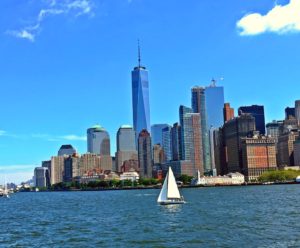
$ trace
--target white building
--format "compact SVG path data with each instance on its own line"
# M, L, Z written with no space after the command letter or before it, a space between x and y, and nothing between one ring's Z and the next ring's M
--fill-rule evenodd
M130 172L125 172L120 175L120 179L121 181L125 180L138 181L139 179L139 175L136 171L132 170L128 171Z
M241 173L235 172L237 173L230 173L224 176L215 176L203 177L199 177L199 174L197 180L195 180L194 185L210 186L223 185L240 185L245 183L245 177Z

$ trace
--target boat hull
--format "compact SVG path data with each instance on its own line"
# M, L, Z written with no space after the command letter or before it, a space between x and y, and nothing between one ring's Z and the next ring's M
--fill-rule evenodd
M161 202L157 202L161 205L175 205L184 204L187 202L183 201L163 201Z

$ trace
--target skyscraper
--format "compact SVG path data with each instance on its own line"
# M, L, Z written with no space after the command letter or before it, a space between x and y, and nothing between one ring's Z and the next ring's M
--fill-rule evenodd
M291 116L295 117L295 108L293 107L286 107L285 110L285 119L288 119L290 115Z
M216 86L214 83L209 86L205 88L205 97L206 105L207 121L208 129L212 128L218 128L222 126L224 122L223 119L224 96L224 87L220 86Z
M149 95L149 91L148 72L144 66L141 66L140 59L140 47L139 50L138 66L132 71L132 97L133 119L133 125L137 135L145 128L149 133L151 131L150 126L150 110Z
M227 161L227 165L221 165L228 168L221 168L221 170L231 172L242 172L243 166L242 156L241 149L242 149L241 144L241 138L247 137L247 136L251 131L255 131L255 118L250 114L243 114L230 120L224 124L223 129L223 145L225 149L226 153Z
M250 114L255 118L256 130L260 132L260 134L265 135L265 121L264 106L254 105L250 106L243 106L238 109L238 114L240 115L244 113L245 114Z
M192 88L192 108L194 113L199 113L200 115L201 124L200 129L201 127L201 132L203 155L204 171L206 172L210 172L212 168L211 167L211 160L210 145L209 128L207 119L206 100L205 89L206 88L197 86ZM223 105L222 104L221 115L221 120L223 119L222 116Z
M34 171L35 187L48 187L49 185L49 177L48 168L44 167L36 167Z
M125 161L130 160L137 160L137 155L138 157L136 146L136 136L135 132L131 126L127 125L122 125L119 129L117 133L117 150L116 155L117 171L121 171L122 166Z
M140 176L146 178L151 178L152 176L152 161L151 142L151 138L149 132L145 129L143 129L140 133L138 139L138 156L140 171Z
M234 118L234 109L230 107L230 103L226 103L225 102L223 111L224 119L224 123Z
M62 145L59 150L58 152L58 156L71 155L72 155L76 153L77 153L75 149L74 149L72 145Z
M158 144L162 145L162 130L170 125L166 124L154 124L152 125L151 126L151 133L152 143L153 145Z
M110 156L110 138L108 133L104 128L99 125L95 125L87 130L87 149L89 153L91 153L99 155L106 155Z
M295 103L295 116L298 122L299 125L300 123L300 100L296 100Z
M169 125L163 129L162 132L162 147L167 161L171 161L172 159L172 139L171 132L171 128Z
M185 118L186 114L191 113L194 111L190 108L182 105L179 108L179 114L181 130L181 149L182 153L180 159L181 160L190 160L190 145L188 141L188 136L189 136L187 123Z
M172 128L171 130L172 148L172 160L176 161L180 160L182 156L181 137L181 127L178 123L174 123Z
M187 113L184 117L185 129L188 134L186 138L187 139L185 143L187 144L187 147L189 150L188 156L189 154L188 160L192 161L194 168L194 175L196 176L198 170L200 171L201 175L203 175L205 171L204 161L203 156L203 148L202 146L203 144L201 140L202 135L201 134L201 125L200 114L198 113Z

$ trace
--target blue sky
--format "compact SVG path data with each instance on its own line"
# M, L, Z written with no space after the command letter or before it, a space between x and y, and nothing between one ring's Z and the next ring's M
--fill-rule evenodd
M105 127L111 135L112 151L115 151L115 134L121 124L132 124L131 97L131 70L137 63L137 39L141 39L142 53L142 63L149 71L150 89L151 123L173 123L178 121L178 108L180 104L190 105L190 88L195 85L208 85L212 77L225 77L221 84L225 89L225 98L235 109L242 105L261 104L265 106L266 117L267 121L284 118L284 107L293 105L295 100L300 98L300 48L300 1L248 0L232 0L229 5L228 0L163 0L22 0L1 0L0 5L0 133L0 183L5 173L9 180L18 182L31 176L33 167L56 154L61 144L70 143L76 147L80 153L86 152L85 132L87 128L97 123Z

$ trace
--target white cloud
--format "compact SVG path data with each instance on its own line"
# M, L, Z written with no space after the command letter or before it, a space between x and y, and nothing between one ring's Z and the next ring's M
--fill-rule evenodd
M87 137L85 136L71 135L67 135L65 136L61 136L60 138L65 140L74 141L86 141L87 139Z
M18 38L26 39L32 42L36 41L35 40L35 34L31 32L25 28L26 29L24 29L17 31L16 30L12 31L8 31L7 34L9 34Z
M28 180L32 179L34 172L34 168L40 166L38 165L0 165L0 184L4 184L4 180L5 181L8 183L12 182L18 184L22 182L28 181Z
M274 32L272 33L282 34L294 32L300 32L300 0L290 0L289 4L283 5L275 4L274 8L270 10L267 14L263 15L259 13L252 13L248 14L241 19L237 22L237 26L240 35L244 36L249 35L256 35L268 32Z
M0 130L0 136L4 136L6 133L6 131L2 130Z
M24 27L18 30L10 30L6 32L8 34L18 38L26 39L34 43L36 37L39 33L41 29L42 24L45 19L51 16L61 15L63 14L68 15L72 15L76 17L83 15L93 15L92 11L94 6L92 2L94 0L62 0L58 1L54 0L48 0L45 4L44 8L40 9L35 22L30 26Z

